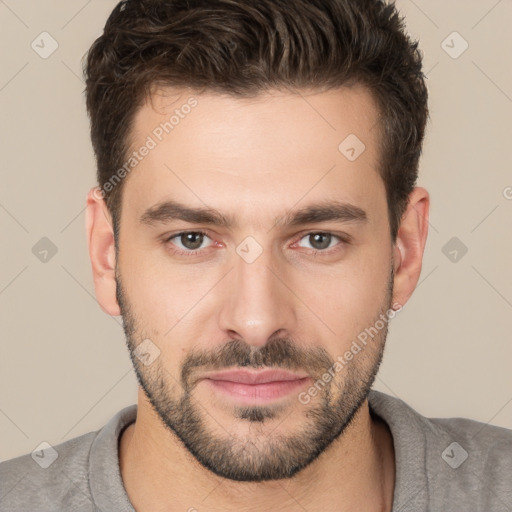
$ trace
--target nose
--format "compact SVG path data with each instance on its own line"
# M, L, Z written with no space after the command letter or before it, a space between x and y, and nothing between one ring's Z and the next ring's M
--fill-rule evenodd
M224 287L224 297L219 317L220 328L230 338L241 338L248 344L258 347L264 346L270 338L277 336L284 337L292 334L296 326L296 309L295 298L290 289L290 278L286 272L284 261L279 265L273 259L270 249L266 248L254 261L247 260L235 253L234 258L234 267L227 277Z

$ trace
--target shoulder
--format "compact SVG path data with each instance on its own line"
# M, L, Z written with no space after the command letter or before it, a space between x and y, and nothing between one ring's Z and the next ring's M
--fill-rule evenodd
M453 470L466 464L470 473L478 476L481 484L487 487L499 486L501 482L512 490L512 430L466 418L429 418L425 420L432 425L432 432L438 431L440 439L452 441L441 453L442 458Z
M369 399L370 408L388 424L394 440L397 471L397 476L408 486L413 486L420 496L424 497L431 507L436 506L471 507L471 510L512 510L512 430L465 418L429 418L422 415L400 399L372 390Z
M427 452L427 466L429 483L439 499L443 499L451 503L462 502L467 506L474 506L475 510L490 511L509 511L512 507L512 430L465 418L429 418L425 420L431 425L431 430L437 437L428 435L429 445Z
M54 446L46 445L35 451L0 463L0 480L1 484L0 499L0 509L4 512L27 510L48 511L65 510L88 511L94 510L90 495L88 477L88 463L90 448L98 432L91 432Z
M387 422L394 433L405 435L411 434L422 435L427 443L444 442L449 439L453 439L484 457L498 458L506 464L510 464L512 459L506 456L512 453L500 450L510 447L512 442L512 430L467 418L456 417L448 418L430 418L422 415L402 400L380 392L372 390L369 399L370 408ZM409 428L405 428L408 424Z

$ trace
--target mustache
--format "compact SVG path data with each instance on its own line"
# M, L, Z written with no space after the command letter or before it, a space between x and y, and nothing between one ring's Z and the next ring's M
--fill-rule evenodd
M303 349L291 340L287 338L275 338L261 347L254 347L239 339L231 340L212 351L193 349L185 359L181 372L181 380L185 389L190 388L200 376L200 371L225 370L233 367L263 369L285 369L295 371L304 371L313 377L319 377L334 364L334 360L323 347L316 346Z

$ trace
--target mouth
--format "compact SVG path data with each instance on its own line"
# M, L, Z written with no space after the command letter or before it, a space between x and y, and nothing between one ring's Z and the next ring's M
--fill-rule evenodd
M214 392L222 394L239 402L246 404L258 404L267 403L287 396L302 387L311 380L308 374L302 373L295 373L282 370L266 370L253 372L245 370L232 370L230 371L207 373L200 380L210 387Z

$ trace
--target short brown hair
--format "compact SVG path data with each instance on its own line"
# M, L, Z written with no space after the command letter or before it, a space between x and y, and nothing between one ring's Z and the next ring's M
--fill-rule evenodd
M428 115L427 94L418 42L414 42L406 35L403 21L394 4L376 0L123 0L114 9L107 21L103 33L93 44L88 53L84 67L86 82L86 103L91 122L91 138L97 161L98 186L103 187L125 160L134 115L155 86L174 86L225 93L242 97L254 96L272 88L293 91L304 89L325 90L358 84L366 86L377 101L379 108L379 171L386 188L391 237L394 242L410 194L417 180L419 159ZM104 196L113 220L116 239L119 227L122 182Z

